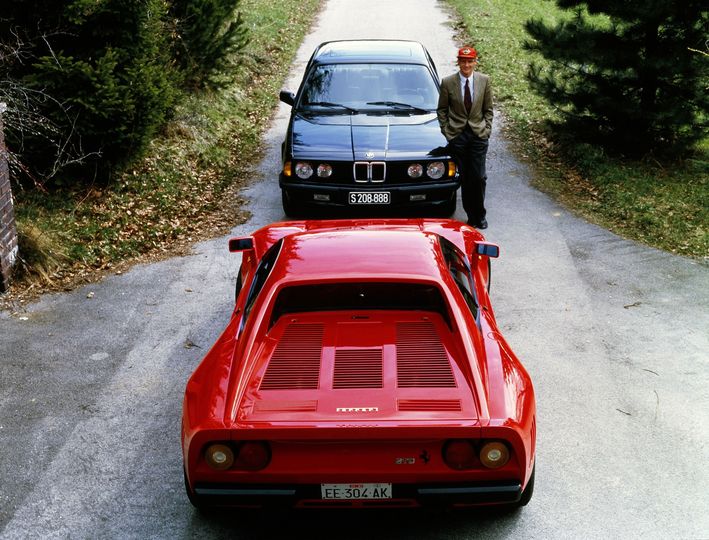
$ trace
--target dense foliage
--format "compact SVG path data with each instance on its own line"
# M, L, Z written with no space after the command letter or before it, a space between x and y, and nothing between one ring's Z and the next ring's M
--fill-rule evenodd
M194 85L228 67L224 59L233 55L244 42L241 20L236 15L237 3L232 0L230 10L219 0L140 0L4 0L0 20L0 99L8 103L8 111L5 120L6 136L17 176L44 182L53 177L73 184L108 180L117 168L141 155L149 142L166 123L187 81ZM185 53L197 47L209 56L192 54L190 62L184 62ZM177 24L174 9L190 14ZM182 35L189 36L187 47Z
M539 52L551 63L551 69L544 70L532 63L528 77L534 89L565 115L565 127L570 128L576 138L584 138L618 151L637 155L652 152L668 155L681 154L707 135L709 109L708 78L709 58L702 53L709 30L709 12L704 0L556 0L561 9L575 10L575 17L550 26L538 18L527 21L526 28L531 38L524 46Z
M188 84L196 86L222 86L229 81L228 73L233 67L237 52L243 48L248 41L241 14L234 18L235 0L172 0L171 12L174 18L177 39L176 48L176 56Z

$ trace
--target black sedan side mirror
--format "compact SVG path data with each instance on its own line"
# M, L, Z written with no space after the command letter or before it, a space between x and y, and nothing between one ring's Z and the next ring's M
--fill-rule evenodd
M285 90L281 90L279 94L279 100L289 105L293 106L295 101L295 94L292 92Z

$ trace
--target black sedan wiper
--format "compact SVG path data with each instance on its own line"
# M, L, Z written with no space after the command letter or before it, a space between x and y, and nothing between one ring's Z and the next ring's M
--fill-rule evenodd
M390 101L375 101L373 102L367 102L368 105L377 105L386 106L398 109L408 109L416 112L422 114L430 112L429 110L425 109L409 104L400 102Z
M356 109L342 104L324 101L317 101L315 102L308 102L305 106L320 106L334 108L340 108L348 111L354 114L360 112Z

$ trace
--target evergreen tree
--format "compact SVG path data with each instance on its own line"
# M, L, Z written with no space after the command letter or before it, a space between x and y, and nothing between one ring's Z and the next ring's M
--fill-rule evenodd
M622 152L641 154L653 151L671 154L680 154L706 136L709 117L709 100L707 92L709 59L697 51L704 50L709 30L709 18L706 0L556 0L558 7L576 11L572 19L550 26L539 20L529 20L525 26L532 39L525 43L527 49L540 52L550 63L550 70L544 70L532 63L528 75L532 88L565 114L565 125L578 137L591 140ZM606 15L608 18L590 17L585 13Z
M187 84L198 87L218 87L230 81L229 73L237 65L238 53L248 42L247 34L241 15L238 11L238 0L173 0L171 10L175 23L177 41L175 45L177 59L185 75Z
M74 163L73 178L105 179L114 167L141 153L147 143L163 125L174 103L176 82L171 64L166 4L164 0L44 0L5 0L0 22L0 41L14 35L22 45L7 74L27 91L25 95L34 96L33 106L61 136L61 149L74 157L66 161ZM52 144L39 133L29 130L8 133L9 144L21 148L21 159L38 176L49 177L57 172L56 141Z

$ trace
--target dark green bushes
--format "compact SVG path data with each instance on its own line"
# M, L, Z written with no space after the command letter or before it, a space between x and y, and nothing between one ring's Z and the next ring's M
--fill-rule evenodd
M31 0L4 0L0 24L0 99L7 102L6 135L15 171L22 178L44 183L49 179L70 184L109 181L114 171L142 154L149 142L165 124L186 86L202 88L232 67L236 54L246 41L234 0L229 5L220 0L73 0L53 1Z
M242 49L248 41L241 15L234 16L235 8L235 0L172 0L171 14L174 18L176 35L176 57L188 85L199 87L220 86L229 80L228 74L235 66L236 53Z

